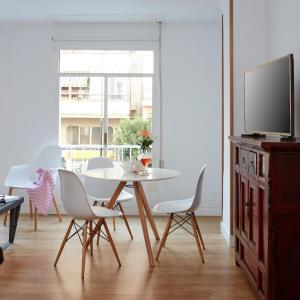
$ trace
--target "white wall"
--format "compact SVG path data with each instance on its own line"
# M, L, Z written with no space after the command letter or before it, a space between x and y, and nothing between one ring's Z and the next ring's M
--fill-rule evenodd
M295 123L296 135L300 137L300 18L299 14L300 8L300 1L296 0L287 0L283 1L277 0L266 0L267 16L267 54L269 60L278 58L286 55L292 53L294 54L294 63L295 85Z
M266 48L266 17L265 0L253 0L241 1L235 0L234 3L234 135L241 135L244 131L244 73L257 66L266 62L267 57Z
M233 37L234 44L233 49L233 62L234 74L233 78L234 100L233 114L234 126L234 135L239 135L244 132L244 72L264 62L266 58L266 13L264 0L243 0L245 1L233 0L233 24L234 28ZM229 0L222 0L222 11L224 19L224 171L223 178L224 182L223 195L223 216L221 224L221 230L225 238L229 243L233 244L234 240L230 235L230 219L231 215L230 200L230 144L227 138L230 134L230 66L229 68L230 60L230 36L229 29L230 25L229 6Z
M151 206L160 201L189 196L193 191L197 176L203 163L208 163L207 176L205 180L204 197L200 214L220 215L221 211L221 33L220 24L164 24L162 57L163 65L163 135L164 139L163 150L166 167L180 170L182 174L178 179L152 186L148 189ZM157 27L149 24L89 25L64 25L54 26L44 23L7 23L0 26L0 101L1 105L0 118L2 146L0 152L0 181L3 191L3 182L9 167L14 164L21 164L29 161L47 144L58 143L59 119L57 45L51 41L52 36L67 38L82 38L110 36L110 34L133 38L157 36ZM130 212L135 212L134 202L132 205Z

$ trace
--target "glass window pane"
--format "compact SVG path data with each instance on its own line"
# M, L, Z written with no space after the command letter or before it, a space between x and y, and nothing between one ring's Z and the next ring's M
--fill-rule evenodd
M92 139L91 143L94 145L99 145L101 144L101 140L102 134L101 127L92 127Z
M104 81L103 77L90 77L86 76L84 77L71 76L69 77L60 77L60 111L61 125L60 144L71 144L66 137L66 128L70 125L79 127L92 126L98 127L102 125L104 114ZM95 140L97 131L99 135L97 139L99 142L101 139L99 130L94 132L94 138ZM82 143L78 140L77 140L76 144ZM77 136L79 136L79 128L78 130Z
M90 144L90 127L80 127L80 144Z
M127 78L115 77L108 79L108 126L112 129L108 131L108 143L115 145L136 145L138 138L137 132L142 129L151 129L152 125L152 77L141 78L133 77ZM117 159L119 157L113 157L113 154L111 154L113 158Z
M66 138L67 144L76 145L80 144L79 143L79 127L77 126L68 126L66 130Z
M128 51L120 50L116 51L102 50L60 50L60 72L67 73L139 73L147 73L152 74L154 66L153 63L154 59L153 55L153 51Z

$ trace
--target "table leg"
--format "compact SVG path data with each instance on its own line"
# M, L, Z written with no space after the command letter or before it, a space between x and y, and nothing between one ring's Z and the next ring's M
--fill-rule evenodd
M120 182L115 191L111 199L107 205L106 207L110 209L113 209L115 205L116 201L119 196L121 192L125 186L127 182L126 181L122 182L124 181Z
M147 217L149 221L154 235L156 239L156 240L160 240L160 239L155 223L150 209L149 206L144 190L141 183L140 182L138 183L140 192L143 205L146 212Z
M114 207L115 203L121 192L125 186L127 182L124 181L120 182L115 191L111 199L107 205L106 207L110 209L111 209ZM99 220L96 225L88 240L87 241L87 248L91 242L96 234L98 232L102 225L104 221L104 219L99 219Z
M155 266L154 261L152 249L151 247L149 235L147 227L146 218L144 213L144 209L142 197L139 186L138 182L134 182L134 188L136 197L137 207L138 205L139 214L143 231L146 247L147 252L150 266L153 267Z
M8 216L8 212L6 212L4 216L4 220L3 225L6 226ZM8 195L12 195L13 187L9 187Z
M4 261L4 259L2 247L0 245L0 266Z
M18 206L10 210L10 218L9 235L9 242L12 244L14 241L19 216L21 205Z

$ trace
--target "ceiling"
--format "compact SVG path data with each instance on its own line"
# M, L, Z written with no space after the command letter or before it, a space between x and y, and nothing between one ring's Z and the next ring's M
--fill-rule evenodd
M214 21L220 19L220 4L221 0L0 0L0 21L23 21L34 22L39 21L62 22L151 22L155 21L174 22L185 22Z

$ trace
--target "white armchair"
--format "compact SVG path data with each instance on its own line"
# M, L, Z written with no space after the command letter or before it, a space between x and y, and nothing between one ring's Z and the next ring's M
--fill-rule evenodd
M8 194L11 195L14 188L21 189L25 189L33 187L33 182L36 178L36 169L41 168L47 170L54 170L58 169L61 165L61 160L62 152L60 146L50 145L44 148L38 155L32 163L25 165L21 165L13 166L10 168L5 180L5 186L9 188ZM53 203L55 207L59 221L62 221L60 213L58 209L57 203L53 194ZM33 210L31 202L29 198L30 217L33 218ZM35 207L35 223L34 227L37 231L37 210ZM6 212L4 219L4 225L6 225L7 219L8 214Z
M195 194L194 196L186 199L176 200L167 201L159 203L153 208L154 212L158 213L169 214L167 225L164 232L163 237L159 246L158 252L156 258L158 260L161 251L166 242L168 235L180 228L184 229L187 232L194 236L203 264L204 262L204 258L202 248L205 249L205 247L201 232L196 217L194 213L196 209L200 206L202 198L202 192L204 175L207 165L204 165L200 173L197 184ZM183 225L190 225L192 228L192 232L187 228ZM172 226L172 222L174 223Z

